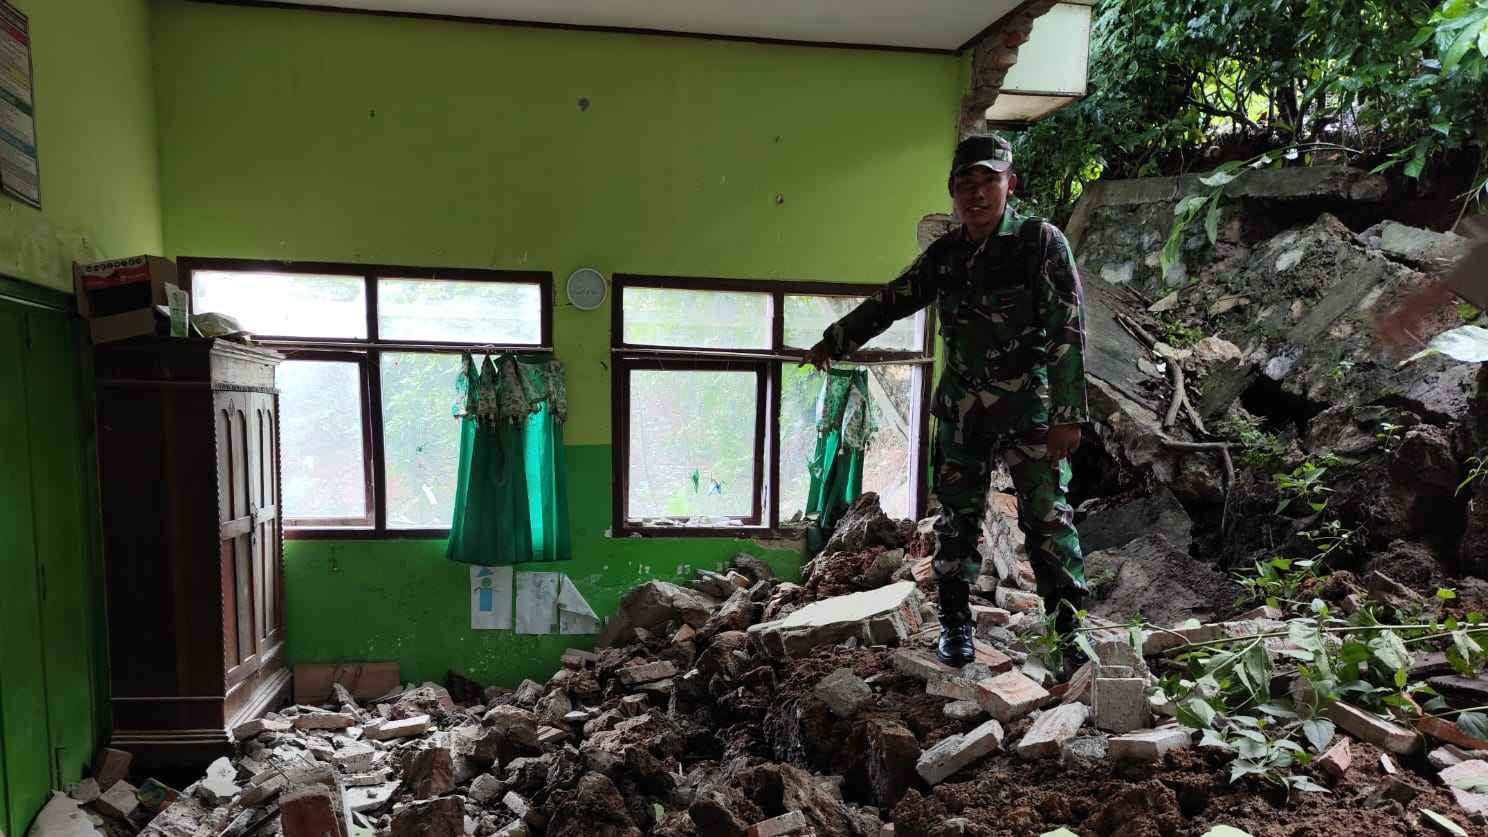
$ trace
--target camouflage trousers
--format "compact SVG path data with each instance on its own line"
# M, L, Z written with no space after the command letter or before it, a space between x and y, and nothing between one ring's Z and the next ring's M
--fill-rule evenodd
M1018 501L1018 521L1035 574L1039 593L1051 607L1061 598L1080 600L1087 591L1081 547L1067 495L1072 470L1067 459L1049 463L1046 458L1047 425L1019 434L996 435L979 439L965 437L957 423L941 420L935 439L935 493L942 507L934 527L937 535L937 549L932 566L938 580L975 580L982 560L977 549L993 466L992 457L1000 454L1010 471Z

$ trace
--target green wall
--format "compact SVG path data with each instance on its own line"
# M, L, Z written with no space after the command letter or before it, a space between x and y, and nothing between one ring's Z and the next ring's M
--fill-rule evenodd
M944 172L952 143L963 67L954 57L545 30L155 0L154 31L164 229L169 254L547 270L560 280L581 265L605 272L863 282L885 282L916 254L914 224L924 213L945 210ZM441 677L450 667L501 684L549 672L566 641L469 631L465 569L442 560L442 542L293 542L286 547L290 655L294 660L399 659L409 678ZM684 539L610 541L609 310L582 312L560 303L555 313L555 350L569 368L570 421L567 428L575 561L561 566L602 614L640 579L689 575L692 567L717 566L749 542Z
M0 591L0 831L19 836L45 801L49 788L79 779L107 722L100 588L93 533L96 521L87 399L80 385L87 365L76 318L70 313L71 262L163 251L148 0L10 0L30 17L43 211L0 196L0 274L22 282L0 278L0 391L0 461L7 471L0 489Z
M149 0L10 0L30 18L43 211L0 197L0 273L71 293L71 263L160 252L162 248L155 99L150 60Z

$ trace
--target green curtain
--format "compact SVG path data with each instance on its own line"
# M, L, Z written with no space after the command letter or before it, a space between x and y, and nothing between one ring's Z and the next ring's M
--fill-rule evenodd
M811 480L805 513L816 516L815 535L807 538L814 551L818 550L844 513L861 494L865 455L869 440L877 428L872 412L867 369L836 369L829 370L817 403L816 414L818 441L808 465Z
M454 414L462 423L460 453L453 521L446 555L452 561L490 566L571 559L562 430L567 408L562 365L555 360L536 360L507 355L484 358L479 367L468 353L463 359Z

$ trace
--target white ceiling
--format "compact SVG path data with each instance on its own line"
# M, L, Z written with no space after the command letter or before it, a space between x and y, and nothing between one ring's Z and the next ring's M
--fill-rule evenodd
M947 50L956 50L1018 6L1017 0L724 0L290 0L300 5L477 18L519 22L727 36L743 38Z

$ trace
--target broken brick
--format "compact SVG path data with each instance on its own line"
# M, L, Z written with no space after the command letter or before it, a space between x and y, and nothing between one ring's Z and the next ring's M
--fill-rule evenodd
M97 755L93 770L93 774L98 783L100 791L107 791L114 783L126 778L134 756L129 752L112 748L104 748Z
M240 742L248 740L266 732L282 733L291 729L293 725L290 721L279 719L258 718L239 725L233 728L232 733L234 740Z
M280 804L281 826L284 837L344 837L346 830L339 810L343 803L335 791L322 785L317 784L297 789L283 796Z
M660 661L631 666L619 669L615 674L623 686L632 687L674 677L679 673L675 665L669 661Z
M897 721L874 717L867 723L866 730L869 747L868 773L876 804L882 808L889 809L896 805L914 781L916 768L922 754L921 748L913 733L903 724Z
M996 751L1001 747L1003 732L1001 724L996 720L989 720L966 734L950 736L923 753L916 766L917 771L927 784L936 785L965 767Z
M841 718L850 719L865 707L874 701L873 689L849 669L838 669L819 682L812 693L826 704L833 714Z
M780 816L755 824L749 829L748 837L781 837L798 833L806 829L808 823L804 815L799 811L791 811Z
M454 767L450 750L443 747L431 747L410 753L405 752L403 760L403 776L404 782L418 799L426 799L439 796L453 789L454 785Z
M126 781L121 779L113 783L94 803L95 807L103 813L125 820L138 806L136 788Z
M1083 704L1076 703L1053 708L1041 714L1016 747L1017 754L1024 759L1048 758L1060 755L1062 743L1076 734L1087 719L1089 710Z
M569 648L562 654L561 661L566 668L578 670L593 665L597 662L598 657L595 653L581 649Z
M1357 737L1382 749L1401 755L1409 754L1420 748L1420 737L1411 730L1340 701L1336 701L1327 708L1327 715L1335 724Z
M992 717L1005 724L1025 715L1043 703L1050 696L1047 691L1021 672L1009 671L979 683L977 701Z
M1120 734L1148 727L1151 722L1151 710L1146 695L1146 681L1142 677L1108 678L1097 676L1094 681L1092 692L1092 705L1095 715L1095 724L1099 729Z
M295 729L304 730L330 730L345 729L354 725L357 721L353 716L342 713L307 713L295 717L293 724Z
M461 837L465 834L463 805L457 797L446 797L429 801L415 802L397 809L393 813L391 827L391 837ZM286 832L285 837L292 837Z
M1351 766L1351 745L1349 739L1342 738L1317 759L1316 763L1319 768L1329 775L1336 779L1341 779Z

